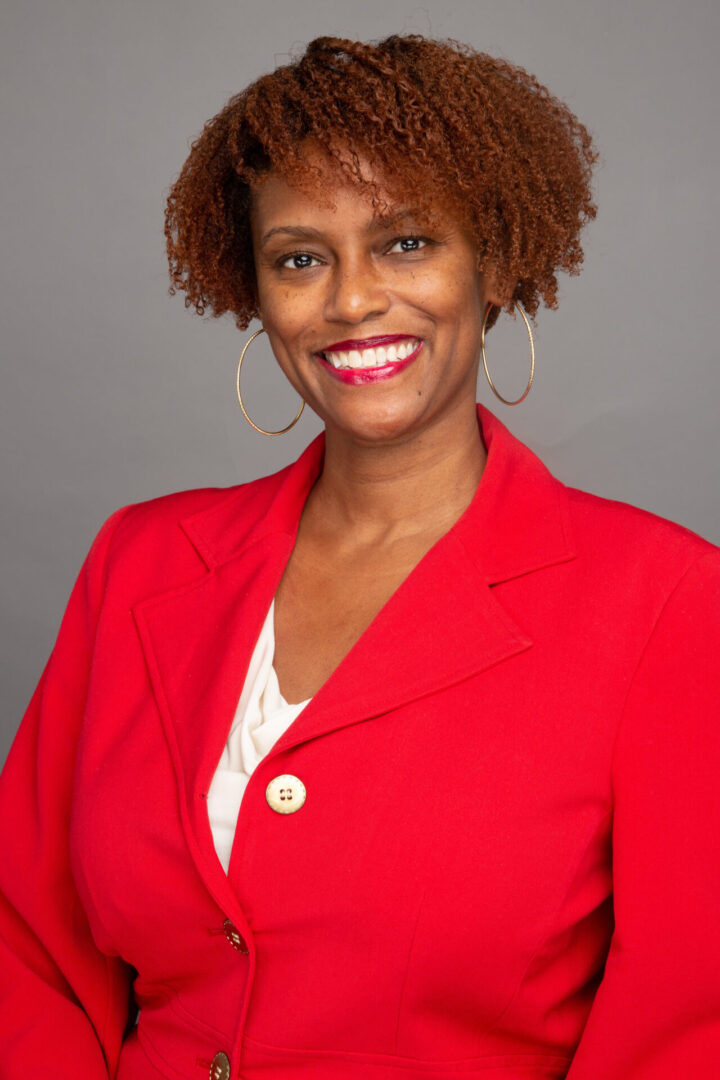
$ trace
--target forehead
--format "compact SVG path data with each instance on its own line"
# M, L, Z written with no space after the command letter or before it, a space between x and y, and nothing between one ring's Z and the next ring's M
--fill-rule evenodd
M417 200L407 200L400 183L393 181L390 171L361 151L344 147L337 150L339 160L321 148L307 140L301 151L302 169L291 174L275 168L253 185L251 201L251 221L254 233L272 226L277 218L291 216L324 221L329 224L340 218L345 221L389 223L411 216L419 221L428 221L436 217L439 207L418 204Z

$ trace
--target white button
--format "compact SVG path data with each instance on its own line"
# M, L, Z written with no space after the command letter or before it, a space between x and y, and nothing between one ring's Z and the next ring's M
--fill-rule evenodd
M266 789L266 799L270 807L275 811L282 814L294 813L302 807L306 798L306 789L301 780L295 776L287 774L283 774L271 780Z

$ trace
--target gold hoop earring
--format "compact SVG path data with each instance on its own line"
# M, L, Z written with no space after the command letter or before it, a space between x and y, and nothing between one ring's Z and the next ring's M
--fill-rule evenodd
M247 421L255 430L264 435L271 436L281 435L287 432L296 424L300 417L305 406L305 402L303 399L296 416L290 424L280 430L274 431L270 431L262 428L255 424L248 414L244 405L242 398L240 386L240 376L242 364L247 350L251 343L261 334L266 332L264 326L252 335L244 346L240 356L237 369L236 386L238 400L244 416Z
M533 336L528 318L521 304L516 301L515 306L520 313L525 323L530 343L531 366L530 375L526 388L522 396L515 400L509 400L503 397L497 390L494 385L488 370L485 349L485 331L488 317L493 306L489 303L482 323L481 336L481 352L484 371L488 382L492 390L499 399L507 405L516 405L522 402L529 393L534 377L535 360Z

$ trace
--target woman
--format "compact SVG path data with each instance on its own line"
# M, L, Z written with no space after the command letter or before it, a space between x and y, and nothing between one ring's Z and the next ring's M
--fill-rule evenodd
M720 639L720 551L697 535L643 511L565 487L474 396L485 331L502 310L555 306L557 270L578 271L580 226L592 215L590 138L570 112L525 72L461 46L408 35L370 45L325 38L311 42L302 58L251 85L205 127L168 199L167 231L172 277L198 311L233 312L241 329L259 315L281 369L326 428L296 462L277 474L235 488L186 491L118 510L100 530L73 591L59 637L9 758L1 787L2 1075L65 1078L477 1077L664 1080L715 1076L720 1058L719 809L715 791L720 755L714 674Z

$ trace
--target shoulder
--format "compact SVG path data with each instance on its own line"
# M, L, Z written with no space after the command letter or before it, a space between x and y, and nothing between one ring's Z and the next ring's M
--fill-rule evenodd
M185 524L190 525L194 520L214 511L226 510L243 518L256 519L270 505L287 471L287 467L276 473L233 486L196 488L166 493L120 508L109 520L115 520L117 541L131 541L145 538L154 543L158 538L172 535Z
M714 543L681 524L629 503L601 496L579 489L565 486L571 517L577 533L587 542L603 543L615 546L621 544L629 545L632 550L646 550L646 555L658 557L692 556L720 550Z
M486 532L499 529L501 544L495 541L492 562L505 570L512 561L521 565L563 565L570 576L577 578L578 595L603 604L611 595L616 603L643 593L653 608L656 601L669 591L695 560L711 563L720 553L719 547L685 526L634 505L566 485L531 448L511 433L490 411L478 405L478 413L488 454L484 489L492 512L481 522Z
M604 497L571 487L564 487L577 555L587 568L587 573L618 592L618 599L633 602L647 592L657 597L666 596L690 572L717 576L720 565L720 547L685 526L649 511L625 502Z
M91 562L102 565L105 582L131 585L133 593L151 593L157 589L190 581L203 571L203 529L211 524L216 532L232 534L233 543L240 545L244 534L264 518L280 487L289 466L279 472L244 483L227 487L206 487L166 493L119 508L107 518L94 539L90 555Z

